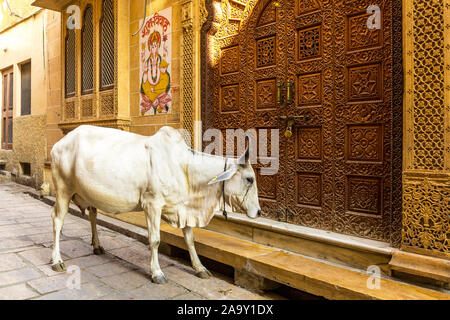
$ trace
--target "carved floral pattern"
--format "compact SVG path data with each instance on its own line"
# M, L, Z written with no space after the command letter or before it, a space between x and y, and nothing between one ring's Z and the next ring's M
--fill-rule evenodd
M319 1L317 0L296 0L299 14L305 14L319 9L320 7Z
M272 23L276 21L276 8L275 1L270 1L266 6L263 12L261 13L257 26L263 26Z
M349 17L348 22L348 44L349 50L365 49L380 45L381 43L381 29L369 29L367 26L367 21L371 14L364 13L353 17Z
M256 170L256 177L259 197L275 200L276 199L277 185L278 184L277 179L277 175L262 175L260 169Z
M381 126L349 126L348 131L348 157L350 160L371 161L381 161L382 157L382 146L380 142L382 141L381 130Z
M76 113L75 110L75 103L74 101L70 101L65 103L65 118L67 119L71 119L75 118Z
M321 35L320 26L316 26L318 27L309 28L305 30L300 30L298 33L299 51L298 49L299 59L303 59L312 58L320 56L321 52Z
M444 74L445 66L444 46L444 5L442 0L427 1L423 0L416 0L414 4L414 28L413 32L414 46L414 90L414 106L413 110L414 132L414 168L425 170L444 170L445 140L444 142L445 113L444 108L445 78Z
M348 195L347 193L348 200L348 210L357 212L375 214L379 214L380 211L381 187L379 179L375 178L361 177L348 177Z
M450 190L449 184L433 182L426 178L422 180L409 180L404 181L403 197L403 221L402 242L403 246L428 250L445 256L450 257Z
M321 206L322 189L321 176L318 174L298 174L297 179L298 177L297 193L298 191L298 200L297 198L299 204L303 204L317 206Z
M349 100L353 101L358 100L377 100L381 98L380 86L381 78L381 74L380 70L379 65L368 65L370 66L354 67L349 67Z
M221 65L221 72L222 74L226 74L234 72L237 72L239 69L239 48L238 46L234 46L232 47L223 49L222 51L220 63Z
M298 95L298 100L299 104L304 105L308 105L321 104L322 98L322 94L321 73L316 73L318 74L304 75L299 76Z
M322 153L322 139L321 134L322 136L321 128L306 128L302 127L297 129L298 135L298 158L303 159L321 159Z
M274 36L267 38L258 40L257 43L257 67L261 67L273 65L275 64L275 55L276 57L275 48L275 36Z
M221 108L222 112L238 111L239 107L239 86L237 85L231 85L229 86L222 87L222 100L221 104L222 106Z
M257 109L262 109L275 107L276 105L276 83L275 79L269 79L271 80L258 81L257 84Z

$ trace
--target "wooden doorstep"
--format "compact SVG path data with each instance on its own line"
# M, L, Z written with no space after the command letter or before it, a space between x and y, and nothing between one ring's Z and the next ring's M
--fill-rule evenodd
M369 289L367 285L370 275L364 273L333 265L295 254L286 252L273 248L203 229L194 229L195 243L198 254L238 269L243 269L269 279L315 295L323 296L328 299L352 299L421 300L433 300L437 299L450 300L449 294L412 285L385 278L380 278L380 289ZM167 225L161 225L161 241L186 250L186 246L184 242L182 231Z
M450 261L448 260L432 257L422 255L403 251L395 251L389 265L393 270L436 280L445 283L450 283Z

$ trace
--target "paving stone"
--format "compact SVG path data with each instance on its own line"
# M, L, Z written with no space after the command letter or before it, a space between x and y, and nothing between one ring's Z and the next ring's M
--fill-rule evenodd
M107 236L103 236L99 238L100 242L100 245L106 250L112 250L120 248L128 247L130 245L129 244L121 240L116 237ZM90 239L89 237L89 241L91 241Z
M172 283L168 283L161 285L155 284L151 282L147 282L142 286L138 288L133 290L129 293L134 299L139 300L160 300L172 298L178 296L182 294L188 293L189 292L185 289Z
M65 263L69 265L76 265L80 267L81 268L88 268L88 267L102 264L114 261L114 258L110 257L106 255L89 255L91 256L86 256L68 260L65 260Z
M113 255L131 263L135 265L144 270L149 270L150 266L150 253L148 249L147 250L142 248L136 247L129 247L125 248L122 248L108 251Z
M38 296L39 294L33 290L29 288L28 288L26 284L17 284L19 285L10 286L2 288L0 288L0 300L24 300L32 298Z
M0 226L3 226L15 224L15 222L10 220L1 220L0 222Z
M75 227L77 228L70 226L72 225L64 226L62 232L64 236L81 238L81 236L90 235L91 233L91 232L90 228L85 228Z
M122 263L118 262L111 262L109 263L103 264L87 268L88 271L94 275L98 277L106 277L126 272L131 271L134 269L131 264L129 267Z
M112 254L137 266L143 270L149 270L150 266L150 249L146 246L139 247L131 246L129 247L123 248L108 251ZM159 253L159 259L160 267L163 268L174 263L169 259L165 259L167 258Z
M36 227L31 227L29 228L22 229L20 230L14 231L16 236L25 236L39 234L52 234L52 230L48 228Z
M75 258L92 254L93 250L93 247L87 244L81 240L70 240L66 241L60 241L60 252L65 254L66 255L71 258Z
M51 263L52 251L52 249L48 248L38 248L40 249L27 250L19 253L19 255L29 261L36 266L47 264Z
M205 298L196 294L192 292L188 292L188 293L177 296L171 299L174 300L206 300Z
M68 275L66 274L55 275L57 276L46 277L30 281L27 284L41 294L49 293L50 292L55 291L66 288L67 287L67 283Z
M128 272L112 276L101 278L101 281L113 288L120 291L129 291L137 288L151 281L149 276L147 276L135 271L131 271L133 272Z
M208 299L229 300L255 300L264 299L264 297L259 296L222 279L215 277L208 279L201 279L195 276L194 272L186 268L183 268L179 266L172 266L163 270L167 278L192 291Z
M45 277L30 281L27 284L41 294L43 294L59 290L64 289L68 287L68 283L71 284L70 279L74 279L72 278L76 274L70 270L69 266L67 266L67 271L63 273L58 273L57 275ZM80 269L80 284L96 281L96 277L91 274Z
M128 295L125 293L114 293L109 295L108 295L98 298L98 300L134 300L134 298L129 295Z
M5 239L1 241L0 242L0 250L6 249L17 248L27 247L33 245L33 241L14 239Z
M45 244L49 243L53 244L53 233L42 233L44 234L38 234L26 236L35 244Z
M41 274L37 271L31 268L24 268L22 269L5 272L0 273L0 287L4 286L23 282L27 281L41 277Z
M21 224L6 225L0 226L0 233L4 232L8 232L16 230L22 230L25 228L29 228L34 227L30 224L26 223L19 223Z
M112 295L114 291L110 288L97 282L81 284L80 290L76 289L66 289L52 293L48 294L38 298L38 300L90 300L97 299L104 296L108 295Z
M26 266L26 264L17 254L13 253L10 253L6 254L0 254L0 272L9 271L9 270L18 269Z
M11 231L8 232L6 231L0 233L0 237L1 241L0 242L3 241L8 238L12 238L13 239L18 237L18 236L15 232Z

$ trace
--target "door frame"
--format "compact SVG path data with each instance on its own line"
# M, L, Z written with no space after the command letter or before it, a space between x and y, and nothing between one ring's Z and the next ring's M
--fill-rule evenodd
M0 114L0 120L3 125L3 119L6 119L5 124L5 129L2 124L0 126L1 130L0 135L0 149L5 150L12 150L13 143L12 140L14 135L12 133L11 143L7 143L8 139L3 136L3 132L6 132L8 136L9 128L9 119L14 119L14 105L15 101L14 97L15 87L15 76L13 68L8 68L1 71L1 89ZM9 94L11 81L13 85L12 96L13 103L11 108L13 109L9 109L10 101L11 98ZM5 76L8 79L5 83ZM12 75L12 81L10 80Z
M392 97L392 168L391 166L392 180L391 187L392 193L391 210L392 214L391 222L390 245L399 248L401 244L402 216L402 199L403 129L403 98L404 84L403 61L403 23L402 0L392 0L392 90L394 93ZM215 43L214 34L220 29L222 20L216 7L220 6L220 1L216 0L205 0L205 9L208 14L201 28L200 51L201 57L201 109L202 133L208 129L209 125L213 123L213 109L208 105L213 101L214 83L214 70L212 57L214 57L218 49ZM252 11L246 8L246 12Z

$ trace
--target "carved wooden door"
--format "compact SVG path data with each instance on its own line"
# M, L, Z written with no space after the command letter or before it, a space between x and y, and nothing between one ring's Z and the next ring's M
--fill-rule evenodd
M284 28L283 19L276 16L276 9L273 2L265 0L256 3L255 14L250 16L246 30L234 36L220 39L220 61L214 69L214 78L217 82L214 86L214 97L212 127L222 131L224 141L223 146L225 154L239 156L237 138L227 134L227 129L241 129L254 140L251 145L252 162L255 169L260 200L264 216L274 219L286 221L284 206L286 193L284 189L286 172L285 158L271 153L272 147L272 139L276 145L286 143L280 140L273 130L279 130L278 116L282 115L282 111L277 104L277 82L285 77L285 57L282 53L281 46ZM266 156L260 157L257 162L253 157L257 154ZM286 149L283 144L276 151Z
M392 101L391 0L378 1L381 10L375 20L367 12L368 2L363 0L261 0L255 5L252 13L236 36L220 39L221 54L218 65L214 69L214 113L212 126L224 131L228 128L255 128L259 138L261 130L269 129L268 150L275 141L270 135L270 129L279 129L279 164L277 174L261 175L263 156L255 166L263 217L311 227L380 240L389 240L391 213L391 155ZM293 126L290 137L283 136L290 119ZM367 20L379 23L380 28L368 29ZM258 142L258 155L264 152Z
M390 0L380 1L381 12L366 13L370 2L363 0L295 0L295 5L286 7L287 60L287 78L295 84L295 99L287 107L286 114L295 118L302 115L307 117L296 119L295 133L287 141L286 156L288 160L287 183L293 188L286 188L287 222L380 240L389 240L391 193L391 78L392 70Z

